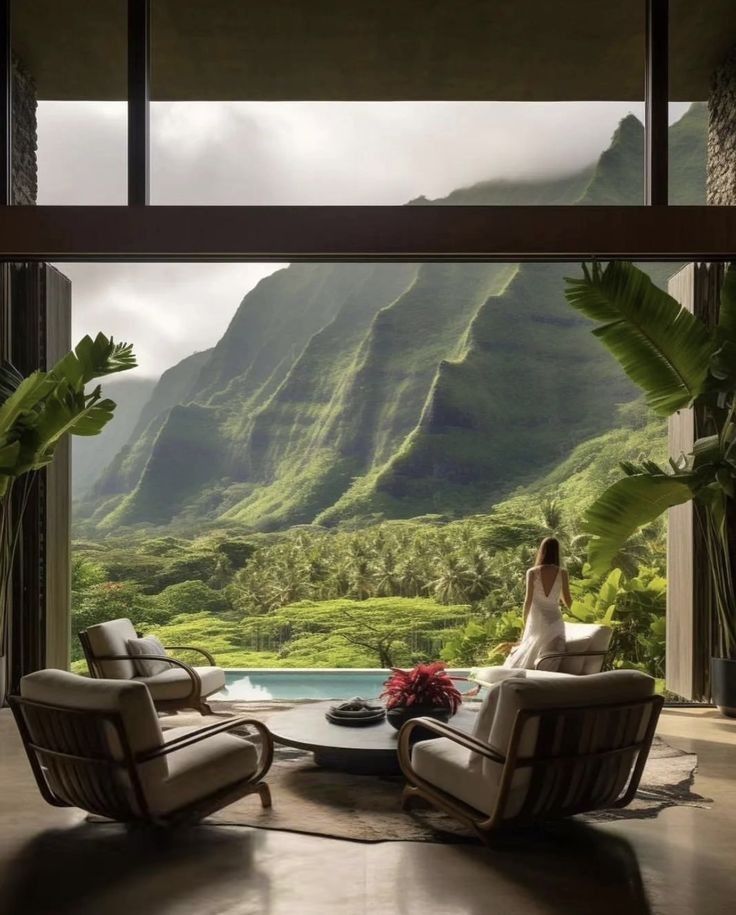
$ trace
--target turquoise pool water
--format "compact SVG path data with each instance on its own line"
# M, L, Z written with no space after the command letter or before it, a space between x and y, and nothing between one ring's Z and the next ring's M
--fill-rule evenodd
M359 670L337 669L322 670L316 669L248 669L248 670L226 670L226 690L211 698L216 699L258 700L347 699L358 696L367 699L378 698L390 671L378 669L363 669ZM450 670L451 676L467 676L468 670ZM462 692L468 685L458 684Z

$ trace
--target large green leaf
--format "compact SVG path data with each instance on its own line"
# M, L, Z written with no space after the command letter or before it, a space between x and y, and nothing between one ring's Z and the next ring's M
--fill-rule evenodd
M64 435L73 434L89 436L98 434L112 417L116 405L110 400L102 400L99 386L92 395L85 396L74 390L69 384L60 384L54 395L47 398L37 420L32 441L32 455L25 456L36 466L46 464L53 456L53 450Z
M723 342L729 342L736 345L736 265L731 265L726 272L721 292L718 329L719 339Z
M103 333L98 333L94 340L88 335L82 338L74 349L59 361L51 371L54 376L67 381L79 390L92 379L134 368L137 364L131 344L114 342L113 338L107 338Z
M7 473L12 470L15 465L21 450L20 442L16 441L0 447L0 474Z
M0 406L0 437L5 437L16 423L25 415L31 414L43 400L54 388L56 381L46 373L40 372L34 372L23 380L4 402Z
M607 570L616 554L627 540L637 529L659 517L666 509L692 499L693 493L687 474L676 477L665 474L642 473L623 478L612 485L590 506L585 515L585 530L592 535L589 547L589 560L594 572L602 573Z
M590 270L585 265L583 279L567 279L566 298L572 306L601 325L593 331L619 362L626 373L645 392L648 405L661 415L668 415L688 405L704 390L711 358L716 349L715 335L701 322L664 291L655 286L647 275L630 263L612 262L604 269L595 263Z
M85 393L85 385L93 378L127 370L136 364L131 346L100 334L93 339L87 336L49 372L35 372L24 379L10 363L0 363L0 497L7 491L8 481L51 463L57 443L67 434L89 436L98 434L112 418L116 403L103 397L99 385L90 393Z

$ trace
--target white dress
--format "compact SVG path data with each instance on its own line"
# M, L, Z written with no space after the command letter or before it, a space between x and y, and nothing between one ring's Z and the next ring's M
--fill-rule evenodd
M540 567L534 567L528 571L529 586L532 590L532 598L521 642L509 654L502 667L532 669L541 655L552 652L565 652L565 630L560 608L562 581L562 575L559 567L549 592L545 592ZM544 666L544 670L557 670L559 662L549 661Z

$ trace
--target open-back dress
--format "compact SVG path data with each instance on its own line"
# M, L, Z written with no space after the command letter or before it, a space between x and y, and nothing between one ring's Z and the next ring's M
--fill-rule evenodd
M545 591L541 573L543 567L537 566L527 572L529 586L532 590L532 598L521 642L510 652L503 666L507 668L519 668L532 669L541 655L548 653L565 651L565 631L560 606L562 575L559 567L549 592ZM551 661L545 664L544 670L556 670L560 663Z

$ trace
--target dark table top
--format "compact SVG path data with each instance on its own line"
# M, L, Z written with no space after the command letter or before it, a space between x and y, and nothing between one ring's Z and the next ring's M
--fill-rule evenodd
M398 733L385 719L380 723L357 727L334 725L325 718L325 713L334 702L327 701L302 705L272 717L268 725L276 743L308 750L332 749L382 753L397 749ZM447 722L454 728L471 733L476 720L477 712L463 707Z

